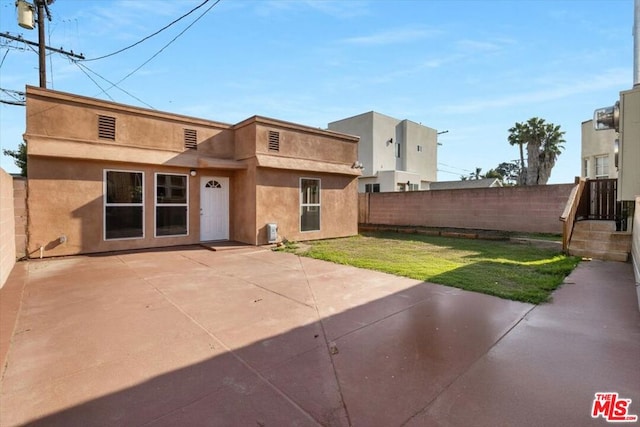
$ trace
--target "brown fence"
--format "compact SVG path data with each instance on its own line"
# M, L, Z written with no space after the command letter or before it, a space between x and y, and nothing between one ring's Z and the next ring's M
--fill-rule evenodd
M563 212L574 184L473 189L440 190L409 192L379 193L359 193L359 223L364 224L453 228L537 233L562 233L562 224L559 219Z

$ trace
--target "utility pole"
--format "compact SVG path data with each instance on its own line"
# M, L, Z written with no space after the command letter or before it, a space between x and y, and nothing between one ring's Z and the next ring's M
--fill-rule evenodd
M35 0L37 13L38 37L39 66L39 82L41 88L46 88L46 56L45 33L44 14L45 16L45 0Z
M27 3L27 0L16 0L16 6L18 9L18 24L23 28L30 30L34 29L34 12L35 14L35 23L38 27L38 44L24 39L20 36L16 37L12 36L8 33L0 34L0 36L12 40L24 43L38 47L39 65L39 84L41 88L46 88L46 51L49 50L64 54L68 56L80 59L84 59L83 54L77 55L71 52L46 46L45 33L45 19L51 20L51 15L48 6L56 0L34 0L34 4Z

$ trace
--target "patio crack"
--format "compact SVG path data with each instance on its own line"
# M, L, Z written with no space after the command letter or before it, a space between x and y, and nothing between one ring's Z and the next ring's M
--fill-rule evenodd
M320 313L315 293L308 278L307 273L302 262L301 256L297 255L303 274L313 301L313 307L316 313L322 332L326 348L330 355L329 358L331 362L331 365L338 389L340 400L344 409L347 419L348 425L353 425L351 419L348 408L345 401L343 391L335 365L333 355L338 350L334 343L330 343L328 337L324 324L323 319Z

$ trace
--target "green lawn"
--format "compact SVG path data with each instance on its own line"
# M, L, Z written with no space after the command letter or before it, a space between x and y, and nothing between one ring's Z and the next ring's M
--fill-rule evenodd
M388 232L364 233L355 237L308 242L310 248L302 254L308 257L375 270L492 295L504 298L537 304L548 300L551 293L578 264L579 258L566 256L555 250L501 241L478 240Z

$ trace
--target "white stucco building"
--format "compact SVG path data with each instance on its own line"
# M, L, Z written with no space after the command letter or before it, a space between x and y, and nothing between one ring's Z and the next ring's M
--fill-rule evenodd
M358 157L363 166L362 176L358 180L359 192L381 192L427 190L430 182L437 181L437 130L408 120L401 120L371 111L362 114L329 123L327 127L331 130L359 136Z

